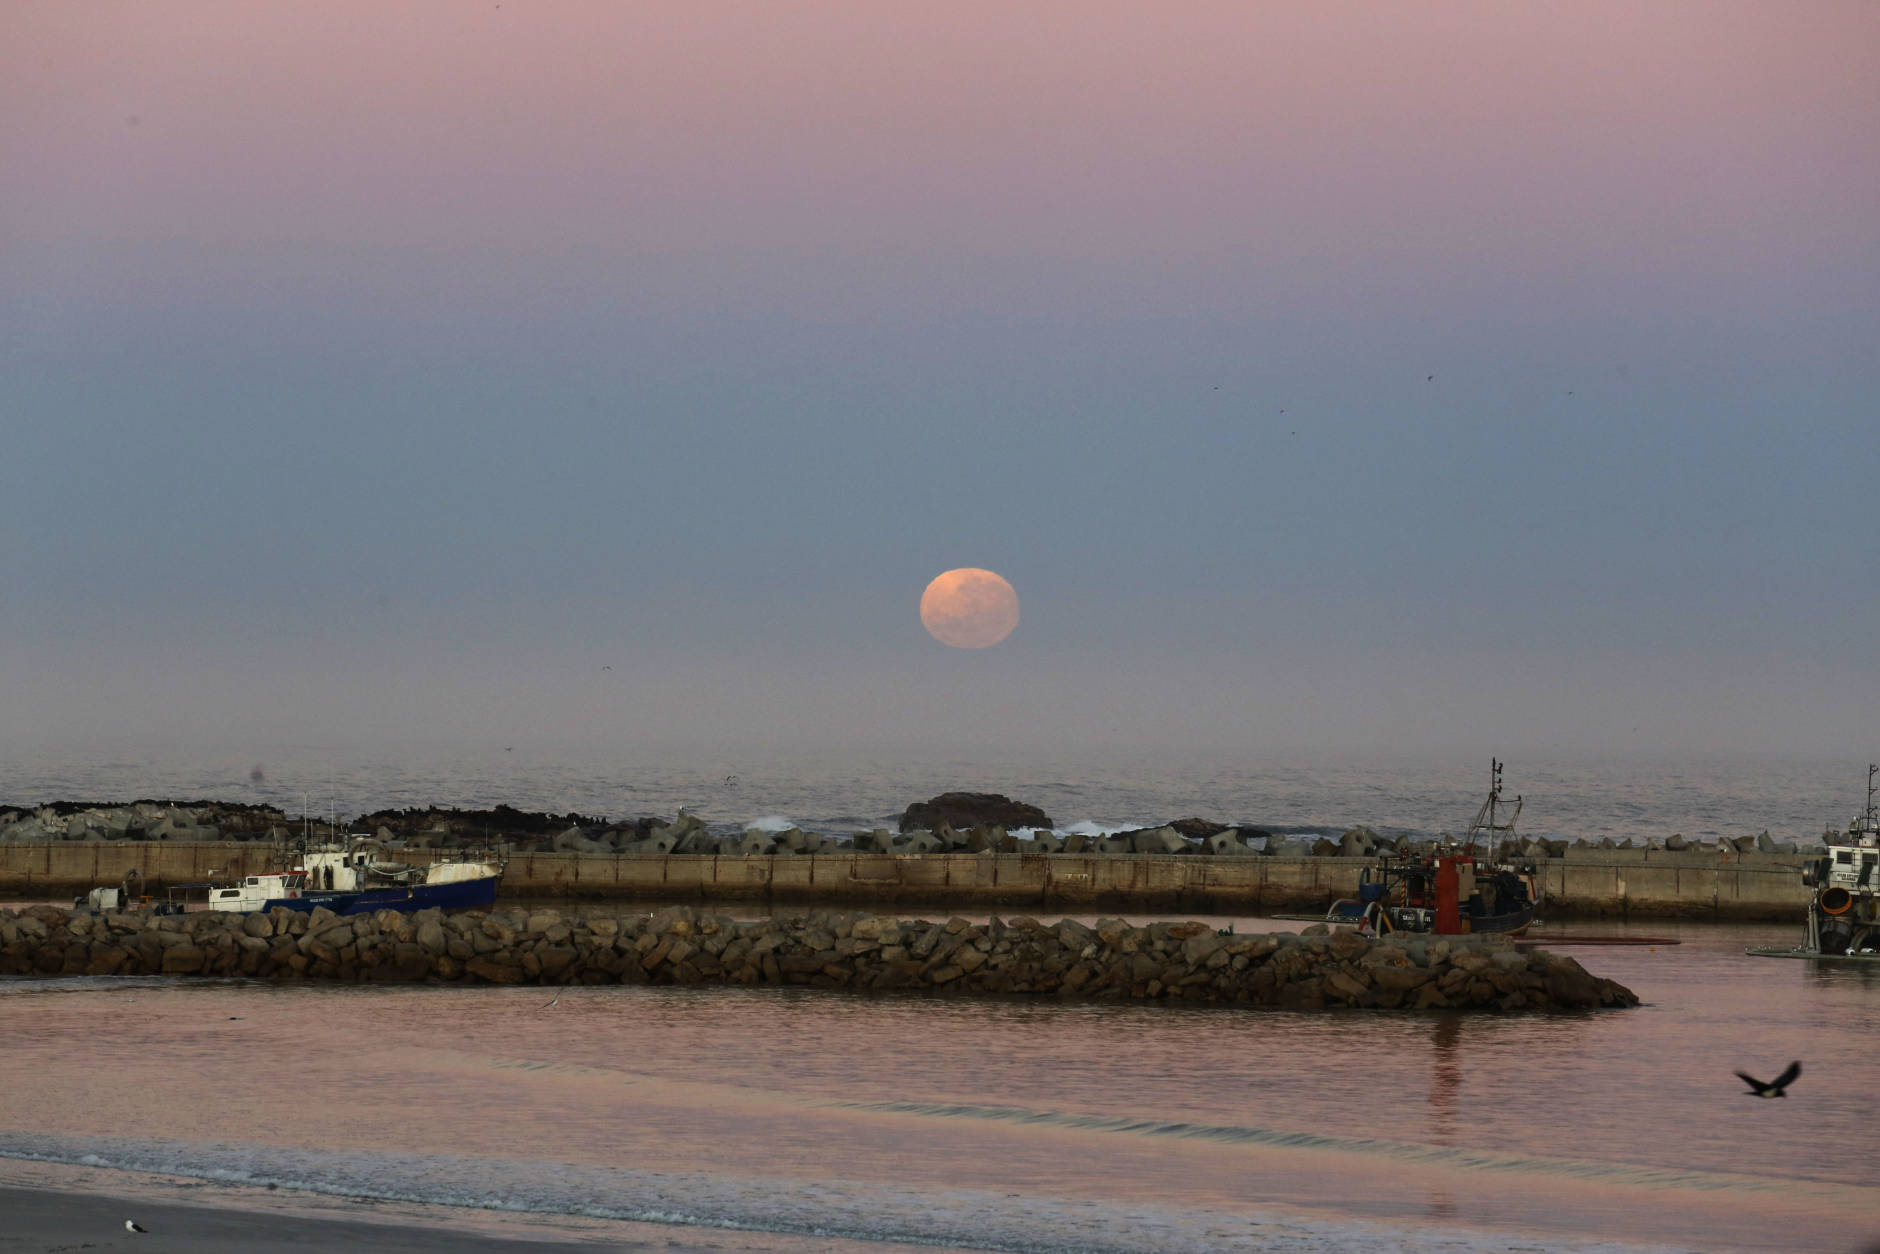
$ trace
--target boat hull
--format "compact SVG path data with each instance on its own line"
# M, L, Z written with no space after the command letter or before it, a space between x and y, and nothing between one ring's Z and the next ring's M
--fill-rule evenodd
M361 914L387 909L408 913L433 908L454 910L490 907L494 903L500 875L454 882L398 887L377 887L350 891L314 890L295 897L270 899L259 908L262 913L277 907L303 912L322 907L340 915Z
M1762 957L1804 959L1827 962L1880 964L1880 953L1851 953L1833 954L1802 948L1752 947L1745 950L1747 955Z
M1462 912L1460 918L1462 926L1460 934L1492 934L1521 935L1533 924L1536 913L1536 904L1528 903L1516 910L1491 915ZM1437 934L1433 910L1384 907L1379 910L1378 916L1387 926L1382 930ZM1339 921L1351 921L1348 917Z

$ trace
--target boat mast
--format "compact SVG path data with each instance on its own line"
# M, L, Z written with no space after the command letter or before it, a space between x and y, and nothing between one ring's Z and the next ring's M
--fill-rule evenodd
M1499 821L1498 810L1501 806L1502 773L1503 765L1498 759L1491 758L1491 789L1468 832L1464 846L1469 852L1474 853L1477 834L1482 832L1487 855L1492 862L1497 853L1500 832L1507 831L1511 833L1521 808L1522 798L1517 797L1511 807L1511 814L1505 823Z
M1490 862L1493 861L1497 841L1496 832L1496 810L1499 800L1502 784L1502 762L1491 756L1491 787L1488 800L1488 845Z

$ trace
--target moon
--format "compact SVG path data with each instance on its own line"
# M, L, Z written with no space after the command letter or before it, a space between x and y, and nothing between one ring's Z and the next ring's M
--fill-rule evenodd
M994 646L1009 636L1019 623L1019 600L1011 584L995 572L976 568L959 568L944 572L928 584L920 600L921 623L937 641L955 648L976 649Z

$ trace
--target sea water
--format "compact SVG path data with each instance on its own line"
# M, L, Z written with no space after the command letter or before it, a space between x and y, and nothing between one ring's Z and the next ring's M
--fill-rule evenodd
M1574 924L1683 943L1574 951L1589 968L1639 992L1641 1008L1585 1015L1305 1014L1220 1007L853 995L796 989L369 987L143 979L0 979L0 1183L33 1164L131 1174L317 1202L348 1197L464 1215L524 1215L590 1242L610 1224L657 1223L674 1232L742 1234L775 1251L936 1247L1022 1251L1859 1250L1880 1235L1880 1193L1867 1144L1880 1116L1872 1043L1880 1037L1880 970L1747 957L1745 946L1794 942L1795 927ZM254 782L247 763L125 758L14 765L9 800L179 794L300 804L291 781L323 766L347 812L404 804L512 805L615 815L689 808L725 825L773 815L827 830L884 823L908 802L954 786L1005 791L1067 821L1140 824L1193 813L1277 829L1453 830L1473 812L1487 773L1392 764L1119 766L710 762L652 765L522 760L503 752L416 764L277 752ZM1509 790L1528 794L1523 828L1561 835L1810 835L1858 810L1863 771L1846 763L1619 767L1510 763ZM1784 1101L1752 1101L1732 1071L1771 1076L1794 1057L1805 1071ZM1237 932L1297 925L1223 917Z
M1489 787L1489 758L1464 762L1407 756L1144 755L1057 760L1039 757L637 753L577 745L372 753L335 745L275 745L223 751L127 750L0 751L0 804L27 805L54 800L207 799L277 805L291 814L350 816L406 806L512 807L616 819L690 811L721 831L756 823L838 834L894 825L908 804L950 790L997 792L1040 807L1061 830L1109 831L1193 816L1286 834L1331 836L1362 823L1390 836L1424 837L1464 832ZM1703 841L1769 832L1779 839L1813 840L1844 826L1864 806L1865 760L1748 758L1683 759L1558 757L1508 762L1503 799L1522 796L1521 834L1567 839L1644 841L1676 834Z
M556 1217L770 1233L775 1249L811 1249L818 1238L1020 1251L1856 1250L1880 1232L1880 1189L1863 1146L1878 1118L1871 1044L1880 1028L1880 972L1745 957L1743 944L1787 938L1777 930L1657 925L1680 945L1581 951L1588 967L1632 986L1646 1001L1636 1010L1560 1016L1309 1014L1171 1005L859 996L789 989L370 987L144 979L0 980L0 1052L11 1080L0 1094L0 1159L73 1164L304 1193ZM1798 1055L1805 1070L1785 1101L1752 1101L1732 1070L1772 1074Z

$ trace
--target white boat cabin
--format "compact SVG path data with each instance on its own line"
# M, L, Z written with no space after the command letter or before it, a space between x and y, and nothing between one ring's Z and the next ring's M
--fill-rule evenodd
M1828 843L1826 873L1820 877L1823 885L1842 888L1856 896L1880 895L1880 823L1870 810L1855 820L1842 840L1847 843Z
M297 871L246 876L238 885L211 887L207 904L209 909L242 913L259 911L268 901L297 898L307 891L307 876L303 871Z

